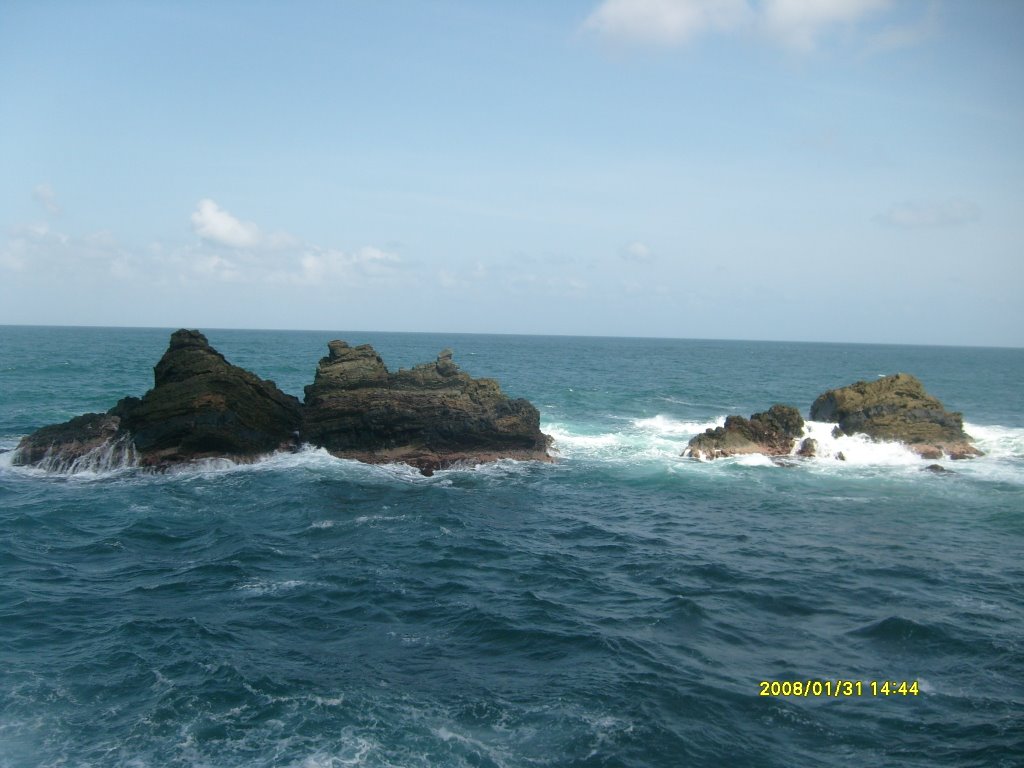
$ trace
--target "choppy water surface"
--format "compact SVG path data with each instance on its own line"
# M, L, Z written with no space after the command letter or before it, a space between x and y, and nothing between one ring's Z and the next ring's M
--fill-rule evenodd
M404 334L207 331L210 342L231 359L300 396L330 338L373 343L392 369L430 359L446 345L469 373L496 377L508 392L534 401L562 459L555 466L506 462L423 477L404 467L366 467L312 450L241 467L218 461L162 475L117 468L67 475L14 468L0 453L0 766L420 766L939 765L1014 766L1024 762L1024 426L1022 351L877 346ZM897 448L841 438L846 463L826 457L783 468L757 456L704 464L678 458L689 437L733 413L747 414L784 401L804 410L826 388L901 370L914 373L949 407L962 411L986 458L946 464L953 474L923 473L925 462ZM0 448L12 448L26 431L144 392L169 335L165 330L0 328ZM758 696L761 681L860 680L862 696L782 698ZM870 696L870 681L918 681L919 695Z

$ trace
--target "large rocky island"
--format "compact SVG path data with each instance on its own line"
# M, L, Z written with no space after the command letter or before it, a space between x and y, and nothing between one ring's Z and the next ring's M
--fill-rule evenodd
M117 463L163 468L208 457L250 461L277 450L296 450L305 443L325 448L336 456L374 463L405 462L427 473L459 463L476 463L504 458L551 461L547 451L551 439L539 430L539 411L526 400L508 398L493 379L474 379L459 369L446 349L434 362L391 374L370 345L351 347L343 341L329 342L329 355L321 360L313 384L307 387L305 403L285 393L273 383L228 362L198 331L182 329L173 333L167 350L154 369L154 387L141 398L126 397L105 413L86 414L61 424L44 427L25 437L18 446L13 463L60 471L73 471Z
M862 434L876 441L900 442L925 459L937 459L947 456L954 460L983 455L971 442L972 438L964 432L962 414L947 411L939 400L926 392L922 383L913 375L898 373L869 382L860 381L848 386L826 391L815 399L809 414L812 421L834 423L833 436ZM784 405L775 405L766 412L755 414L749 419L738 416L727 416L724 426L710 429L690 440L684 455L703 460L754 453L770 456L784 456L793 453L807 457L814 456L817 449L815 441L809 438L798 442L804 434L804 421L797 409Z

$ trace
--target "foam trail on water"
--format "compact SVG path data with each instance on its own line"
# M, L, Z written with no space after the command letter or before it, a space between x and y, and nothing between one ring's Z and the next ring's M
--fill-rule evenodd
M627 427L614 431L604 431L599 427L557 422L543 425L542 430L554 438L553 450L556 455L568 459L583 459L604 462L631 463L650 461L677 460L691 436L724 423L724 415L714 421L702 422L677 420L660 414L653 417L630 419Z

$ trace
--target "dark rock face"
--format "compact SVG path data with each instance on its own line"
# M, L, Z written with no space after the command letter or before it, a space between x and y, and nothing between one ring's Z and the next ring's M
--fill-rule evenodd
M476 462L505 458L550 460L547 451L551 439L540 431L538 410L525 400L508 398L493 379L473 379L453 362L451 350L444 350L435 361L391 374L371 345L352 347L342 341L331 341L328 356L320 360L313 385L306 386L302 439L342 457L377 463L400 461L416 466L426 473L460 462Z
M98 462L107 447L116 443L119 437L120 417L109 413L89 413L74 418L66 422L44 427L21 440L13 458L13 464L37 466L50 471L71 471L88 468L93 461Z
M246 370L228 363L224 357L209 345L205 336L197 331L179 330L173 334L167 351L154 368L155 386L139 401L125 399L114 408L124 410L120 427L130 432L145 464L181 461L206 456L250 458L292 445L301 422L301 405L295 397L285 394L271 381L263 380Z
M805 458L811 458L817 456L818 444L816 440L812 438L806 438L801 442L796 454Z
M775 404L766 412L753 414L749 420L741 416L728 416L724 426L711 429L691 439L684 454L697 459L711 459L730 456L757 453L769 456L783 456L791 453L796 441L803 433L804 421L799 412L791 406Z
M964 431L961 413L947 412L940 401L927 393L919 380L908 374L899 373L870 382L861 381L846 387L827 391L816 399L811 407L810 416L812 420L838 423L834 433L848 434L863 433L876 440L898 441L904 443L924 458L937 459L947 454L952 458L968 458L982 453L970 443L971 439Z
M539 430L539 413L528 401L509 399L492 379L472 379L455 365L446 349L435 362L390 374L371 346L351 347L343 341L329 342L330 355L321 360L314 383L306 388L306 407L272 383L226 361L198 331L180 330L172 334L167 351L154 368L155 386L141 398L125 397L105 414L85 414L65 423L42 428L21 440L13 462L58 471L105 468L127 464L161 468L197 459L221 457L244 461L281 449L296 449L302 441L326 448L338 456L379 463L402 461L428 472L463 461L476 462L506 458L550 460L546 451L551 440Z
M105 414L86 414L62 424L42 428L22 440L14 462L22 464L45 464L48 469L69 469L86 460L99 459L108 448L119 444L126 453L120 457L145 466L162 466L209 456L246 460L293 444L302 419L299 400L280 391L274 384L227 362L198 331L179 330L171 336L169 347L154 369L155 386L141 398L124 398Z

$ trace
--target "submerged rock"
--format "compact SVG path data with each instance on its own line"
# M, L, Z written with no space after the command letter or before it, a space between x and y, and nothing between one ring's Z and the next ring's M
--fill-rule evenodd
M461 462L474 463L504 458L550 461L547 451L551 439L540 431L538 410L526 400L508 398L493 379L473 379L453 362L451 350L443 350L434 362L418 365L411 369L390 373L371 345L352 347L342 340L328 343L329 355L320 360L313 385L306 386L302 436L305 441L323 447L336 456L375 463L406 462L426 473Z
M167 350L154 369L154 387L141 398L125 397L106 413L93 413L43 428L22 439L12 462L60 472L137 465L161 468L202 458L225 458L244 462L281 449L296 449L303 441L325 448L336 455L375 463L406 462L426 473L461 462L480 462L506 458L551 460L546 451L551 440L539 430L539 413L528 401L509 399L492 379L472 379L452 361L452 352L444 350L435 362L390 374L371 346L351 347L343 341L329 342L330 355L321 360L313 384L306 388L306 404L283 392L273 383L230 363L198 331L182 330L173 333Z
M816 440L812 438L806 438L801 442L796 455L806 458L812 458L816 456L818 451L818 444Z
M753 414L749 419L736 415L728 416L724 426L710 429L690 440L684 455L697 459L710 459L747 454L762 454L768 456L783 456L791 453L796 441L803 433L804 421L798 410L791 406L775 404L766 412Z
M983 455L971 442L972 438L964 432L962 414L946 411L940 401L926 392L921 382L912 375L900 373L870 382L859 381L849 386L827 391L818 397L811 406L810 415L811 420L837 423L832 433L849 435L862 433L876 440L902 442L925 459L939 459L945 455L957 459Z

